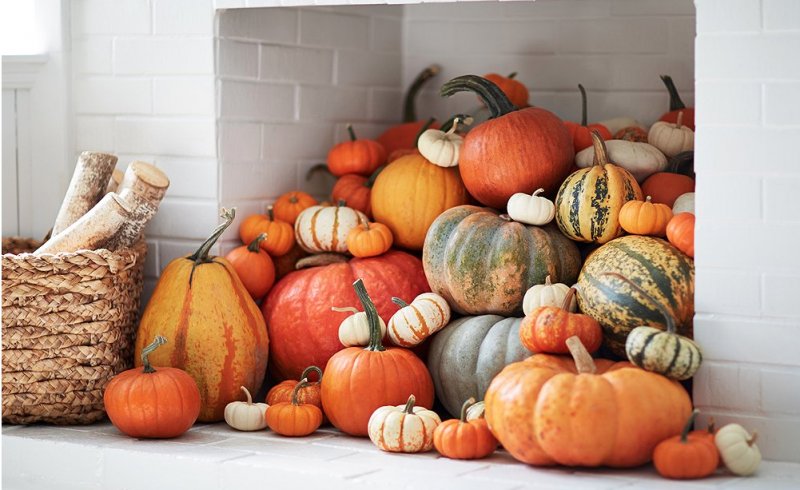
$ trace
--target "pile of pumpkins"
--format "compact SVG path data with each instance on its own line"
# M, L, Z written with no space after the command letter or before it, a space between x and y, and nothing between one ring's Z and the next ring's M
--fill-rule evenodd
M109 417L122 431L138 437L174 437L199 421L225 420L239 430L271 429L287 436L306 436L327 421L347 434L370 437L382 450L408 452L436 449L449 458L486 457L500 444L516 459L534 465L632 467L654 460L658 471L668 477L695 478L714 472L719 455L736 474L754 473L760 459L754 440L741 426L729 425L717 431L690 431L694 418L691 401L680 381L690 379L703 361L700 347L691 340L694 290L693 239L693 110L683 105L669 77L662 77L671 95L671 109L648 130L628 117L587 125L585 89L579 85L584 107L582 123L563 122L548 110L527 105L528 89L513 77L467 75L450 80L441 87L443 97L464 91L476 93L491 118L480 123L461 113L442 124L417 118L413 110L414 93L437 72L429 66L411 86L403 122L374 140L359 139L349 126L350 140L335 145L328 154L327 170L338 179L329 202L321 203L302 191L286 192L264 214L246 217L238 229L243 245L222 258L209 255L214 243L234 220L234 210L223 210L223 222L194 254L172 261L163 272L141 320L136 341L137 367L113 379L106 392ZM122 408L140 393L115 387L126 379L182 374L182 381L164 381L165 399L181 401L185 417L164 429L167 420ZM268 375L275 384L263 404L251 402ZM435 398L454 419L443 423L433 408ZM624 361L591 357L598 352ZM195 384L180 392L170 386Z

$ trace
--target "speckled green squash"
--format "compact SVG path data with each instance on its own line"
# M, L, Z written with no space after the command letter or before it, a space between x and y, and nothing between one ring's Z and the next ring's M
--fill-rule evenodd
M578 304L581 311L595 318L604 329L604 345L617 355L624 357L627 336L635 328L645 324L665 331L666 325L662 314L654 304L619 278L602 274L609 272L616 272L626 277L645 291L668 310L675 320L677 333L691 338L693 331L694 299L694 262L663 239L632 235L619 238L605 244L589 255L578 278Z
M521 312L524 294L532 285L544 283L548 274L553 282L573 283L580 269L580 255L576 245L551 225L543 227L527 226L510 220L487 208L466 205L456 207L442 213L429 228L423 248L423 262L425 273L432 290L444 297L455 311L469 315L492 314L510 316Z
M456 417L460 415L461 406L466 399L473 397L477 400L482 400L491 381L507 364L523 360L533 354L520 344L519 335L519 328L522 318L507 318L495 315L484 315L473 317L464 317L454 321L432 337L427 364L434 383L436 396L450 414Z
M639 326L631 331L626 342L626 353L629 360L634 364L643 369L661 374L671 379L684 380L692 378L702 363L702 352L699 346L692 340L686 337L647 326Z

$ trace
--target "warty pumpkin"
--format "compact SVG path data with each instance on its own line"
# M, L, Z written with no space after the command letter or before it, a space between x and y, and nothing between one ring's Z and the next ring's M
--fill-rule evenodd
M262 233L248 245L238 247L230 251L225 257L232 265L248 292L255 301L264 297L275 282L275 268L272 260L268 254L261 249L260 245L267 237L266 233Z
M302 379L293 389L290 402L279 402L270 406L266 409L265 420L271 430L281 435L293 437L301 437L313 433L321 425L323 418L322 411L315 405L301 402L298 397L298 393L307 383L307 379Z
M713 442L705 438L696 438L691 436L690 431L699 410L695 409L687 421L680 435L677 435L663 441L656 446L653 456L654 466L661 476L674 479L690 479L703 478L712 474L716 471L719 461L718 451Z
M645 195L651 196L652 202L663 204L667 206L672 207L677 198L682 195L689 192L694 192L695 188L695 182L692 178L685 175L666 172L658 172L649 176L642 184L642 190Z
M387 329L389 337L394 344L403 347L412 347L419 344L436 332L442 329L450 320L451 313L450 308L446 300L436 293L424 293L416 297L410 304L395 296L391 300L401 308L389 320Z
M529 107L529 90L523 83L516 79L517 71L505 76L495 73L488 73L482 77L492 82L506 95L511 103L518 108L524 108Z
M674 216L668 224L666 232L669 242L681 251L690 257L694 258L694 237L695 215L691 213L681 213Z
M275 219L294 225L298 215L305 209L318 203L314 197L307 193L300 191L291 191L281 195L273 204L273 210Z
M694 117L695 110L691 107L686 107L677 90L671 77L667 75L659 75L667 89L669 94L669 111L663 114L659 120L670 123L676 123L679 115L683 112L683 123L692 130L695 130Z
M173 340L149 356L153 364L184 369L195 379L201 394L201 410L198 420L205 422L222 420L225 405L238 399L241 385L256 392L264 380L269 350L269 339L263 317L230 263L225 258L209 256L209 251L234 219L234 210L223 210L223 222L194 254L171 261L162 272L151 298L144 311L137 331L135 347L137 365L141 365L139 359L144 347L145 340L161 334Z
M386 149L377 141L366 139L358 140L352 125L347 124L350 140L335 145L328 153L327 162L330 173L337 177L349 174L370 175L381 165L385 163L387 155Z
M433 440L435 429L441 422L438 414L426 408L415 405L415 396L411 394L405 405L380 407L371 415L368 424L368 434L370 439L379 449L389 452L413 453L430 451L433 447Z
M592 138L592 134L595 130L604 140L612 139L612 135L608 128L598 123L592 124L588 124L587 111L587 97L585 89L580 83L578 86L581 96L582 115L580 124L566 120L564 124L571 136L575 153L577 153L586 148L593 146Z
M355 228L361 223L369 221L365 214L347 206L345 201L339 200L336 206L313 206L303 211L297 218L294 230L298 244L305 250L312 253L323 252L336 252L343 253L347 252L347 237L350 231Z
M557 307L553 306L542 306L535 309L522 320L520 327L520 340L523 346L534 353L565 354L569 352L566 340L574 336L578 337L586 349L591 353L599 349L603 340L603 334L602 329L597 321L588 315L570 312L569 308L576 292L576 288L570 288L561 305Z
M362 176L357 174L347 174L340 177L336 182L331 192L331 198L334 202L345 201L349 207L365 214L368 218L372 218L371 203L371 191L378 174L386 167L382 165L375 170L369 177Z
M462 405L460 417L456 419L451 419L442 423L435 429L433 441L435 447L439 453L446 457L454 459L477 459L485 457L494 452L498 445L498 441L491 432L484 418L478 418L470 420L467 417L468 409L476 403L474 398L470 398Z
M604 141L607 153L607 158L615 164L627 170L636 178L637 182L644 182L646 178L655 173L663 171L667 165L667 159L660 150L647 143L616 140ZM588 168L594 165L594 146L590 146L576 154L575 163L580 168Z
M666 236L666 228L668 223L672 217L672 212L669 206L662 204L651 202L651 196L648 195L645 201L629 201L622 206L619 216L620 224L625 231L632 234L657 236L662 237Z
M423 69L417 76L405 93L403 107L402 123L392 126L382 133L376 140L384 146L388 156L400 149L415 149L417 136L421 128L426 124L426 120L418 120L416 112L416 98L419 92L428 81L434 77L442 70L438 64L433 64ZM432 121L431 127L438 128L438 124Z

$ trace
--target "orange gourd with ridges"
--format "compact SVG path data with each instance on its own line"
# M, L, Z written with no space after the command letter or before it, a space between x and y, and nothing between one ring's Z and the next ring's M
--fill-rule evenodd
M245 287L253 299L259 300L266 294L275 282L275 268L272 260L269 255L260 248L260 243L266 239L266 234L262 233L248 245L238 247L229 252L226 257L236 271Z
M672 218L668 224L666 231L667 237L670 243L684 253L690 257L694 258L694 237L695 215L691 213L679 213Z
M307 193L300 191L290 191L280 196L273 205L275 219L286 222L293 225L298 215L305 209L317 204L317 200Z
M571 313L569 307L576 292L575 288L570 288L561 307L541 306L536 308L522 320L519 334L522 345L533 352L538 353L565 354L569 352L566 341L570 337L577 336L590 353L597 351L601 346L603 339L602 329L598 322L590 316L578 313Z
M377 141L366 139L357 139L352 126L348 124L347 129L351 140L336 144L328 153L327 162L330 173L338 177L348 174L370 175L381 165L386 161L387 153L383 146Z

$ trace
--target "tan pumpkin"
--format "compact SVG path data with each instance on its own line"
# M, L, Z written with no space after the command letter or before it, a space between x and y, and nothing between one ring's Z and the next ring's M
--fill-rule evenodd
M433 436L435 428L442 422L439 416L434 412L426 408L414 406L416 397L412 394L405 405L379 407L371 416L368 423L368 433L371 440L377 447L384 451L410 453L425 452L433 449Z
M523 298L523 311L526 316L536 308L543 306L561 307L570 289L568 285L561 283L552 284L550 275L546 276L544 284L537 284L528 289ZM569 305L569 312L577 312L577 300L574 295Z
M334 206L312 206L300 213L295 224L295 234L298 244L305 250L312 253L323 252L332 252L347 253L347 239L349 232L360 224L369 221L364 213L345 206L345 201L341 200Z
M403 347L411 347L419 344L448 324L451 316L451 310L446 300L441 296L435 293L424 293L416 297L410 305L399 298L391 298L401 309L396 312L389 321L388 326L389 337L394 344Z
M653 124L648 134L648 139L649 143L657 148L668 157L672 157L680 153L694 149L694 132L690 127L682 125L683 119L683 112L679 112L676 123L665 122L661 121Z

